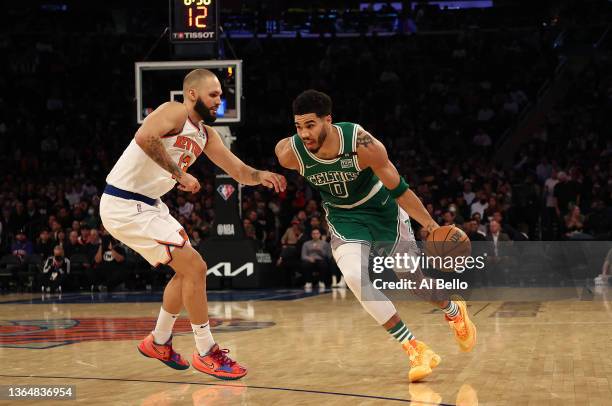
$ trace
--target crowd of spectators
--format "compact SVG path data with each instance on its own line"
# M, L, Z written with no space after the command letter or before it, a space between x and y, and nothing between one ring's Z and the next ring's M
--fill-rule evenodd
M558 60L552 45L557 31L538 27L484 31L474 29L430 35L349 38L241 39L232 42L237 57L245 60L246 124L235 129L238 140L233 149L252 166L279 169L272 152L275 141L292 133L291 98L310 86L329 93L334 101L334 120L358 122L386 145L393 161L439 224L459 224L475 239L520 239L610 238L610 141L606 141L604 109L610 107L610 78L605 68L595 64L577 79L565 100L549 115L547 125L525 145L512 168L503 168L492 159L495 142L534 98L541 84L552 76ZM39 264L42 275L36 281L45 288L56 289L63 283L73 288L94 289L148 286L155 282L137 269L148 268L131 250L109 237L99 222L98 207L105 176L133 135L133 66L156 37L114 33L111 17L99 23L98 32L85 35L64 34L56 27L44 38L25 31L0 39L0 51L9 62L0 66L0 251L4 264L16 259L18 265ZM300 270L300 283L329 285L340 280L324 245L329 235L318 196L296 173L288 173L289 187L278 196L260 187L243 190L242 211L245 236L257 241L258 247L271 253L282 270ZM190 171L202 182L202 191L194 196L175 190L163 197L171 212L185 228L196 248L212 234L214 187L212 163L195 164ZM158 48L151 57L164 60L170 57Z

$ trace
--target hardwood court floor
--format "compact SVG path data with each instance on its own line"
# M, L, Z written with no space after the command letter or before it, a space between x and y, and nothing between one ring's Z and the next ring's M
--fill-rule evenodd
M0 384L76 384L77 401L0 401L0 404L29 405L53 404L122 405L367 405L410 403L414 405L612 405L612 305L607 301L608 290L569 295L548 288L545 295L535 290L514 290L520 301L512 300L512 289L505 301L472 301L468 305L478 328L478 344L472 353L460 353L441 314L426 303L402 302L397 305L400 314L416 335L441 355L442 363L424 383L407 383L408 360L399 347L361 308L350 292L338 292L287 301L261 299L211 303L211 315L216 326L212 331L221 346L231 349L231 355L249 367L249 374L239 382L219 381L192 370L177 371L137 354L136 343L153 326L160 302L139 302L137 296L127 298L132 302L85 303L81 300L40 301L40 295L0 296ZM179 335L174 338L174 347L188 357L194 347L187 320L178 322Z

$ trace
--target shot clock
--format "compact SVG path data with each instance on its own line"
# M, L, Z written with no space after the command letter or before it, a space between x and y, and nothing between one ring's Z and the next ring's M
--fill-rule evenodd
M213 42L217 41L218 33L218 4L220 0L169 0L170 13L170 41L182 43L186 42Z

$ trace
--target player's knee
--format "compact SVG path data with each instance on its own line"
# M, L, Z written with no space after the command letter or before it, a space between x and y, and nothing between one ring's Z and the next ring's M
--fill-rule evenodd
M191 254L188 267L192 276L199 278L204 278L206 274L207 268L206 263L198 252L193 249Z
M348 254L350 255L345 255L339 258L337 263L343 275L345 281L351 290L356 291L354 290L359 289L361 282L361 259L360 255L352 255Z
M174 269L179 277L185 277L203 279L207 271L207 267L205 262L199 253L189 246L185 246L187 247L175 249L173 253L173 260L170 264Z

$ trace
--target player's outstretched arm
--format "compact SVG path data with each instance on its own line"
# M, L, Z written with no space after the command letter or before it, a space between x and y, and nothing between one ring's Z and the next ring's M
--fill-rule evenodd
M358 158L359 164L361 168L370 167L388 190L393 191L400 185L401 178L395 166L390 161L386 149L383 144L362 128L359 128L356 141ZM407 212L409 216L415 220L429 232L439 227L427 211L421 201L411 189L407 188L401 195L396 198L397 203Z
M257 170L246 164L228 149L222 141L220 136L214 128L207 126L208 136L208 141L204 150L209 159L233 178L240 183L247 185L258 185L260 184L269 188L273 188L277 192L285 191L286 186L286 181L284 176L268 171Z
M164 169L170 173L180 184L179 189L196 193L200 188L200 184L193 176L181 170L177 162L173 161L161 142L161 137L168 134L177 132L181 130L187 118L187 111L182 104L175 102L168 102L161 105L146 118L141 126L137 131L135 137L135 141L148 156Z

